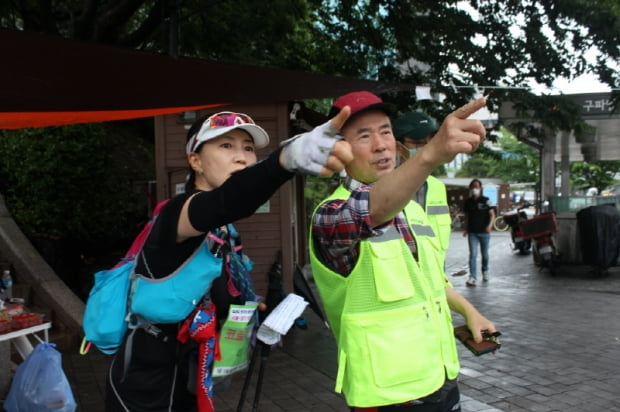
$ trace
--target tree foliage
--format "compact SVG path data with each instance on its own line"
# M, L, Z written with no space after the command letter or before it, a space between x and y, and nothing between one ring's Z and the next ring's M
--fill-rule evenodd
M26 129L15 131L0 131L0 190L12 215L24 232L30 237L57 239L91 240L97 238L127 239L134 233L139 219L143 218L146 201L144 193L136 192L135 183L152 175L153 155L150 146L127 142L127 135L98 123L41 129Z
M596 73L603 82L617 87L620 83L617 63L620 59L620 7L616 0L567 0L560 2L541 0L473 0L465 2L422 0L272 0L268 3L249 0L71 0L60 2L29 0L9 0L0 7L1 26L54 34L70 38L180 55L323 72L328 74L359 76L372 79L409 81L413 84L427 84L448 96L445 105L452 107L475 93L472 89L453 89L450 85L488 85L525 86L530 78L549 86L557 76L572 77L588 71ZM597 60L589 61L585 54L593 48L599 51ZM404 102L412 103L410 93Z
M488 177L498 178L507 183L533 183L539 181L539 167L540 163L539 152L531 147L517 140L517 138L505 129L502 128L498 139L497 150L492 150L480 151L476 153L464 164L462 169L458 172L459 177Z
M4 8L0 8L0 25L7 27L58 35L63 37L167 54L237 62L241 63L312 70L317 67L315 63L314 49L321 32L315 25L312 10L321 7L321 1L311 0L270 0L269 3L252 1L200 0L71 0L60 2L43 2L36 0L11 0Z
M578 139L582 138L593 130L592 126L588 125L581 117L582 108L572 100L562 95L550 95L536 96L529 93L519 92L511 94L517 115L521 120L510 125L515 132L518 139L539 150L544 144L546 136L562 131L572 131Z
M620 161L599 161L595 162L572 162L570 166L570 178L572 191L583 190L593 187L597 187L598 193L617 182L615 177L620 169Z
M602 81L616 87L620 84L619 62L620 11L616 1L595 2L579 1L560 2L511 0L507 1L485 0L464 2L423 0L419 1L369 0L335 2L333 9L323 11L326 26L346 55L359 56L363 60L356 63L374 78L408 81L415 85L426 84L447 96L443 104L414 101L410 93L401 93L400 106L415 105L426 107L436 117L440 118L471 97L476 90L459 86L480 85L528 86L530 79L549 86L557 76L570 78L587 71L597 73ZM585 52L594 47L600 51L599 60L589 63Z

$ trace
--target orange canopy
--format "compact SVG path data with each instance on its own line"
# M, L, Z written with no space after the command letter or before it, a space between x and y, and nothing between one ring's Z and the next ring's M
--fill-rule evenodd
M210 104L212 105L168 108L155 109L127 110L118 111L114 110L102 111L74 111L52 112L0 112L0 129L18 129L28 127L36 128L71 124L97 122L117 120L123 120L162 115L181 112L205 109L220 106L220 104Z

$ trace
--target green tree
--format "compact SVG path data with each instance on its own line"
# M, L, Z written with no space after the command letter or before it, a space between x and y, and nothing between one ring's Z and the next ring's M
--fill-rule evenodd
M620 8L616 1L588 2L584 0L561 2L511 0L507 1L483 0L467 2L467 9L460 7L466 2L438 1L402 1L380 0L332 2L333 6L320 12L327 29L338 42L336 49L344 50L347 56L355 56L351 63L363 68L373 78L403 80L415 84L427 84L448 97L440 104L433 102L414 102L409 91L400 94L402 107L414 105L425 107L439 119L456 106L472 96L474 89L458 87L469 85L487 85L526 86L531 78L549 86L557 76L572 77L587 71L597 73L601 80L617 87L620 81L617 63L620 59L620 51L617 47L620 37ZM594 46L601 52L599 59L593 63L586 60L586 52Z
M306 215L309 219L311 217L313 212L317 205L331 193L337 187L340 182L340 178L337 176L333 176L332 178L328 179L312 176L308 176L305 178L304 193L305 197Z
M84 240L110 235L117 239L126 239L132 235L138 222L128 223L132 220L145 217L145 196L135 189L136 182L147 180L153 173L153 154L150 147L134 140L133 144L128 142L127 135L98 123L80 125L11 131L0 131L0 157L4 160L0 165L0 189L12 215L28 236L51 239L70 238Z
M492 149L480 150L471 157L456 174L459 177L483 177L487 178L491 177L498 178L507 183L519 183L538 182L539 178L539 156L538 151L527 145L521 142L505 128L500 128L497 143Z
M572 190L584 190L592 187L596 187L599 193L616 182L615 176L620 170L620 161L599 161L597 162L572 162L570 166L570 178Z
M120 258L148 216L148 200L144 191L145 186L138 184L152 179L154 168L152 144L139 137L150 133L134 129L130 121L107 124L96 123L81 125L0 132L0 191L13 218L50 266L78 296L85 298L90 288L88 275L111 265Z
M58 2L42 2L38 0L14 0L0 6L0 26L57 35L78 40L90 41L130 48L164 53L176 56L196 57L214 60L315 71L321 69L320 46L327 40L315 21L312 10L322 8L322 2L315 0L271 0L267 2L245 0L237 1L213 0L114 0L110 1L92 0L77 0Z
M489 178L494 177L494 167L495 161L491 158L478 154L472 156L463 164L462 168L455 173L455 177L466 177Z
M530 78L549 86L557 76L572 77L588 71L596 73L602 81L617 87L620 82L617 63L620 59L620 7L616 0L567 0L560 2L537 0L478 0L470 2L439 1L349 0L335 2L330 0L273 0L268 3L249 0L228 1L224 0L135 0L43 2L36 0L11 0L0 5L0 26L42 32L77 39L181 55L356 76L374 79L408 81L412 84L428 84L447 95L445 103L431 107L440 114L474 94L472 89L452 89L451 85L486 85L499 83L509 86L525 86ZM595 63L586 59L587 52L595 47L600 53ZM410 91L402 94L403 103L412 103Z
M518 183L537 182L539 179L539 173L540 161L539 152L531 147L517 140L516 137L509 132L505 128L501 128L502 133L498 140L498 143L502 153L502 160L496 164L495 175L504 181L510 183Z

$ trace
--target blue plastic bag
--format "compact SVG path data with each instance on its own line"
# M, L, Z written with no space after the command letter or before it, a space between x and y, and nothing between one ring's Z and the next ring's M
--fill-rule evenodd
M37 346L19 366L14 377L7 397L3 405L7 412L73 412L77 409L70 385L62 368L61 354L54 348L55 344L42 343Z

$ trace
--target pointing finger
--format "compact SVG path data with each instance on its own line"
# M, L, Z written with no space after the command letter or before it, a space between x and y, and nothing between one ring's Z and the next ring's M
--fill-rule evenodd
M451 114L458 118L463 119L467 119L471 115L486 105L486 97L482 97L472 101L468 103L456 110Z

